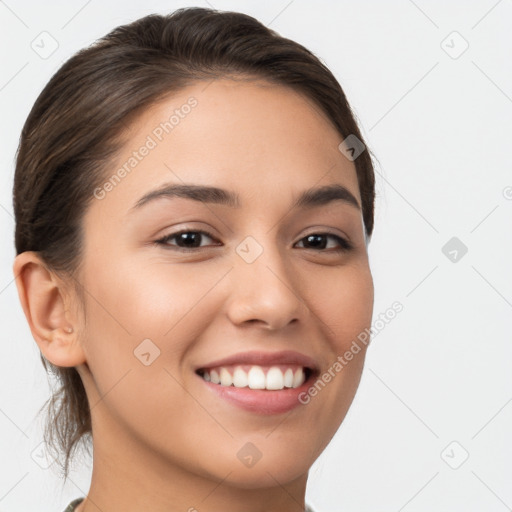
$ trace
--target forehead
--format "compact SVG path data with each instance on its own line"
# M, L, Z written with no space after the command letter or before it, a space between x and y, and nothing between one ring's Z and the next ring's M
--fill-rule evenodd
M107 178L124 167L123 178L111 187L101 207L128 211L146 191L168 182L206 184L236 190L242 199L242 207L246 204L244 197L266 204L277 201L291 202L303 189L335 183L343 184L360 201L355 165L343 156L338 147L342 138L325 114L308 98L290 88L261 81L222 79L209 82L197 82L165 98L145 111L132 123L124 134L125 143L116 161L106 174Z

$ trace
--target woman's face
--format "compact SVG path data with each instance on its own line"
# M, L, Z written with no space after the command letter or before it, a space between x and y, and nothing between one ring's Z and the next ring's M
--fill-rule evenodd
M129 129L127 142L108 172L104 186L97 190L84 219L85 246L80 281L85 289L85 319L78 329L84 353L84 363L77 367L84 381L92 409L95 455L159 467L160 475L174 468L245 488L284 483L303 477L333 436L345 416L359 384L365 356L365 344L349 362L343 357L359 334L370 326L373 306L373 285L368 260L355 166L337 149L342 138L313 103L290 89L262 82L222 80L194 84L146 111ZM318 200L294 204L307 190L336 185L339 192L306 198ZM185 186L223 189L216 192L202 188L141 198L162 187ZM306 391L330 369L331 378L312 395ZM228 386L230 375L241 386L247 378L250 387ZM308 381L301 385L303 367ZM285 389L251 389L265 386ZM223 201L229 194L238 200ZM344 360L341 371L335 363Z

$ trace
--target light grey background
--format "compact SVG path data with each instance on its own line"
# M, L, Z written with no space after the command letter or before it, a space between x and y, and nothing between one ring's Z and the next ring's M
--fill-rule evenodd
M405 309L372 340L359 390L341 429L311 471L306 499L319 511L474 511L501 512L512 508L512 374L511 370L512 258L512 39L511 34L512 6L511 1L320 1L288 0L272 2L242 1L183 2L167 1L48 1L0 2L0 85L1 139L0 233L1 239L0 298L2 337L0 416L0 512L60 512L71 499L88 493L91 466L87 458L71 475L71 480L61 492L59 475L38 465L42 425L33 418L50 393L46 376L19 302L11 268L14 257L12 203L13 160L21 127L37 95L65 59L116 26L153 12L166 13L180 7L193 5L245 12L315 52L330 68L341 83L359 119L364 136L378 158L376 227L369 249L376 290L375 319L398 299ZM55 52L43 59L30 45L52 50L52 37L59 44ZM456 245L441 249L454 236Z

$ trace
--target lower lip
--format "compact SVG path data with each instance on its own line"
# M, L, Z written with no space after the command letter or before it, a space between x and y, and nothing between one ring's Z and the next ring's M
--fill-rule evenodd
M260 414L276 414L288 412L300 405L304 405L299 401L299 396L303 393L307 391L310 386L311 376L300 386L296 388L286 388L282 390L255 390L248 387L241 388L237 388L233 386L224 386L206 381L200 376L198 377L205 385L219 396L229 402L247 411Z

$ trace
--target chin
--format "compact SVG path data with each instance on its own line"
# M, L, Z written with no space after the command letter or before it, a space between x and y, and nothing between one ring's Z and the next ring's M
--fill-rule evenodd
M255 466L251 468L237 468L232 471L223 483L223 485L229 485L236 488L243 489L258 489L274 487L278 485L284 486L301 478L305 478L310 468L311 464L308 463L298 464L296 459L290 466L288 461L279 461L279 464L269 463L265 464L261 461ZM293 458L292 454L287 458ZM221 478L225 477L224 474Z
M245 445L238 440L234 457L224 457L220 454L213 456L211 460L215 461L215 467L207 469L215 480L227 479L222 483L241 489L255 489L287 484L301 478L305 478L309 470L321 451L312 452L313 443L304 438L300 447L297 442L287 443L281 440L278 444L262 440L258 449L248 441Z

